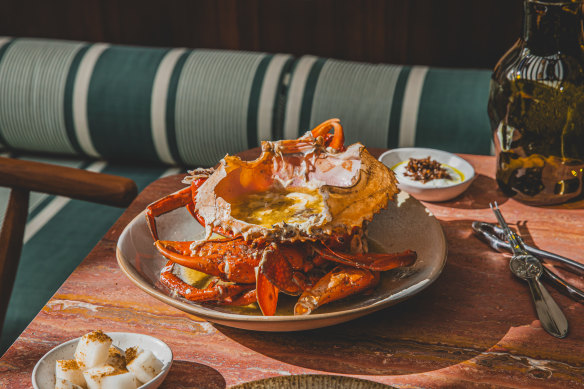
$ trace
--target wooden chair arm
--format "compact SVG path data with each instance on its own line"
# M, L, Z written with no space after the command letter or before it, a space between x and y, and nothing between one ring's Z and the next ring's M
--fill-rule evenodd
M137 187L133 180L127 178L101 173L92 172L80 169L29 161L0 157L0 186L63 196L112 206L127 207L137 195Z
M24 232L28 213L29 195L31 191L56 195L113 206L124 207L128 206L137 194L137 187L134 181L128 178L78 169L36 162L0 157L0 187L6 187L11 188L10 196L3 224L0 230L0 334L1 332L16 274L23 243Z

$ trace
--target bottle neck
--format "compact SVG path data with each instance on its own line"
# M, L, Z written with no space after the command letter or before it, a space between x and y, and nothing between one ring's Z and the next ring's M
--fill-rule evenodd
M581 49L583 43L582 16L582 0L555 0L524 0L525 15L523 37L527 47L535 54L541 56L546 56L558 53L568 53Z

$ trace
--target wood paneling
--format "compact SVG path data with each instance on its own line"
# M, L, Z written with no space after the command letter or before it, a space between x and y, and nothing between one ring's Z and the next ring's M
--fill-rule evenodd
M0 6L0 35L43 37L137 45L228 49L290 53L296 55L310 54L350 60L406 64L421 64L438 66L490 68L520 35L522 16L522 0L469 1L465 0L188 0L83 0L4 0Z

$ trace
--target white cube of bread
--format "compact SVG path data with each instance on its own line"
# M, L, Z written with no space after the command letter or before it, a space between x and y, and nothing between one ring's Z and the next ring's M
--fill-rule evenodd
M86 383L83 374L83 372L76 360L57 360L56 362L55 375L57 379L62 379L70 382L75 385L85 387Z
M139 385L137 381L135 376L130 372L126 372L104 377L102 381L102 389L136 389Z
M89 369L84 372L84 376L86 380L89 389L136 389L138 386L135 376L129 371L120 371L110 366L100 366Z
M55 389L83 389L84 387L75 384L70 381L61 378L57 378L56 380Z
M81 337L75 352L75 359L82 369L86 369L96 367L104 364L108 357L112 339L101 331L94 331Z
M143 350L138 347L132 347L126 351L126 366L129 371L133 373L140 382L145 383L149 381L157 375L159 374L162 369L162 362L159 361L150 350Z
M83 374L89 389L102 389L102 384L103 378L115 372L114 368L110 366L99 366L84 370Z
M108 357L104 364L105 365L113 366L112 367L117 370L126 370L126 363L124 355L122 350L112 345L108 351Z

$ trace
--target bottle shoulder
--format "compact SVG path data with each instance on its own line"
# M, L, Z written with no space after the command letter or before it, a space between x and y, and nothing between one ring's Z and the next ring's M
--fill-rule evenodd
M531 50L521 38L501 57L494 69L492 77L495 82L503 83L521 79L526 81L530 81L561 84L559 83L566 82L573 83L577 85L584 85L584 48L568 53L562 53L562 52L544 56L538 55Z

